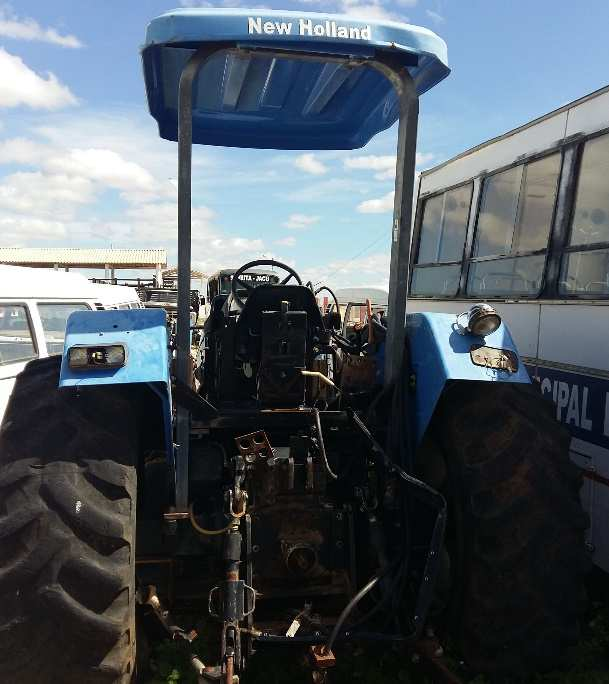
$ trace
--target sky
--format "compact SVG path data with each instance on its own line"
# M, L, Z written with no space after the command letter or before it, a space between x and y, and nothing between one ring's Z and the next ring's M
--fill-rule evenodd
M167 248L170 266L175 263L177 240L177 146L158 137L156 124L147 111L139 53L148 20L177 6L258 7L260 2L177 0L24 0L0 6L0 246ZM262 257L272 257L296 267L305 280L322 281L332 286L387 286L397 126L392 127L358 151L313 153L196 147L193 157L193 265L207 273ZM428 168L474 145L517 126L609 83L609 2L590 0L577 4L560 0L294 0L264 0L265 8L341 12L360 18L400 20L432 29L447 42L451 76L420 98L417 170Z

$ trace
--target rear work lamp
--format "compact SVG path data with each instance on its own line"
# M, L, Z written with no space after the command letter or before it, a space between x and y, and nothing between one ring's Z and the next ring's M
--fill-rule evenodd
M112 345L80 346L71 347L68 351L68 363L70 368L74 370L81 370L95 368L109 369L121 367L125 365L126 357L126 347L117 343Z
M460 334L470 334L483 337L496 331L501 325L501 317L491 305L485 303L481 303L472 306L469 310L462 313L457 316L457 326ZM464 325L461 321L465 320L467 316L467 323Z

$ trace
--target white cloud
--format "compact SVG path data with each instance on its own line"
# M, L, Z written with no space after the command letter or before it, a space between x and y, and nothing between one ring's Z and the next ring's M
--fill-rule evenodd
M364 170L372 170L377 172L374 175L375 179L380 180L385 180L393 178L395 174L396 159L396 155L365 155L354 157L347 157L344 161L344 165L346 169Z
M404 22L408 22L408 17L398 11L391 10L391 3L386 0L295 0L305 8L312 8L328 12L336 12L350 15L353 19L376 20L394 20ZM208 0L180 0L180 4L184 7L252 7L251 3L244 0L217 0L213 2ZM397 0L395 4L399 7L413 7L417 4L417 0ZM263 5L257 5L256 9L263 11L270 8Z
M13 13L9 6L0 7L0 36L13 39L31 41L41 41L69 48L78 48L82 47L82 43L76 36L69 34L63 35L53 28L46 28L42 27L34 20L30 18L20 18Z
M407 17L396 13L386 8L387 3L382 2L382 0L372 0L372 2L360 2L356 0L342 0L339 4L339 11L343 13L348 14L355 19L382 20L398 20L407 21Z
M287 247L292 247L296 245L296 238L292 236L287 236L285 237L274 241L274 244Z
M175 197L175 189L170 184L157 181L151 173L136 163L128 161L114 151L105 149L63 149L22 138L0 142L0 163L10 163L33 167L35 170L15 172L0 179L0 210L14 212L30 219L50 219L73 222L65 233L74 233L78 211L85 205L90 205L88 212L89 217L95 214L97 201L103 192L109 189L120 191L123 199L129 202L130 208L121 211L130 219L138 218L128 213L135 208L145 207L150 213L146 220L139 220L135 228L121 217L114 230L99 227L94 218L82 223L83 237L107 238L110 233L116 241L139 239L145 240L147 235L162 239L175 239L176 211L175 203L161 201L152 205L146 204L153 200L164 200ZM193 220L210 219L209 215L193 209ZM170 232L162 223L164 217L172 226ZM54 234L58 231L56 225L50 233Z
M18 57L10 54L0 47L0 108L26 106L37 109L53 110L68 106L77 104L77 99L67 87L59 82L55 75L49 72L46 78L35 73Z
M295 158L294 165L299 169L309 174L316 175L323 175L329 170L313 153L305 153Z
M351 157L347 157L344 161L345 168L350 169L385 170L388 168L395 167L396 159L395 155L362 155L364 156Z
M175 191L168 184L164 185L157 183L151 173L140 165L125 158L113 150L94 148L85 149L73 148L58 156L52 156L46 160L45 165L49 170L87 178L107 187L125 191L125 199L150 199L159 195L163 196L174 195Z
M408 18L400 12L396 12L390 9L391 3L386 0L336 0L328 2L328 0L299 0L300 3L307 7L318 5L320 10L337 12L347 14L355 19L384 20L394 20L407 22ZM417 0L397 0L396 4L401 7L411 7L417 5Z
M122 240L126 239L144 242L157 241L172 243L174 246L177 242L177 204L173 202L151 202L137 204L127 209L119 225L117 223L116 238ZM191 213L191 224L193 248L201 242L209 241L209 246L213 247L213 241L217 236L212 225L215 214L211 209L205 206L193 206ZM126 226L126 233L122 232Z
M391 191L380 198L371 199L361 202L357 207L357 211L360 213L383 213L392 211L394 204L394 191Z
M427 164L435 158L435 155L432 153L426 153L416 152L416 168Z
M44 125L32 130L28 136L0 141L0 164L12 164L20 169L0 178L0 239L3 245L26 245L43 241L49 244L127 247L167 247L170 261L175 261L177 241L177 205L175 188L170 182L176 168L176 146L157 138L152 121L128 110L119 114L86 110L77 116L67 113L46 116ZM217 216L211 208L197 203L195 192L192 211L192 239L193 261L206 272L243 263L269 251L262 239L242 236L236 231L219 228ZM212 174L214 151L199 156L199 175ZM96 148L89 147L94 139Z
M377 180L390 180L395 177L396 161L395 155L361 155L363 156L347 157L344 161L344 167L349 170L369 170L376 171L373 177ZM434 154L417 152L416 155L416 167L426 164L434 158Z
M0 181L0 208L6 211L20 213L34 217L50 217L60 220L65 220L72 217L77 206L91 202L94 197L93 185L88 179L68 176L61 174L46 174L39 171L33 172L18 172L5 177Z
M426 8L426 12L427 16L431 18L435 23L440 24L444 23L445 19L442 15L437 12L427 9Z
M14 138L0 141L0 164L6 164L15 163L23 165L29 165L33 163L37 163L41 161L41 152L39 143L30 139L22 138Z
M66 225L63 221L52 219L44 219L23 215L7 213L3 211L0 215L0 234L2 237L2 244L5 246L21 246L26 245L29 240L61 240L65 238L68 233Z
M320 218L319 216L309 215L299 213L295 213L290 215L287 221L283 223L283 226L289 229L296 230L304 230L311 227L314 224L318 222Z
M310 280L314 283L321 283L326 284L333 289L344 287L373 287L388 290L390 254L382 252L360 255L355 258L336 260L321 267L315 267L299 269L299 273L304 282ZM389 238L389 226L388 228L388 240Z
M356 194L365 195L370 192L370 187L368 183L344 177L340 178L334 177L310 184L280 195L281 199L298 203L300 205L310 202L324 202L328 201L334 203L338 199L343 198L348 195L354 195Z

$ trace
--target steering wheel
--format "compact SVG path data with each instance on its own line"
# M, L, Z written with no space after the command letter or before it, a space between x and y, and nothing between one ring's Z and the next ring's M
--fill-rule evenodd
M289 274L277 285L286 285L293 277L298 285L302 286L302 280L295 270L283 263L272 260L261 259L249 262L240 267L233 275L231 282L231 292L234 301L241 310L244 306L244 301L238 293L239 286L249 293L256 287L239 277L247 271L258 266L268 266L280 268Z

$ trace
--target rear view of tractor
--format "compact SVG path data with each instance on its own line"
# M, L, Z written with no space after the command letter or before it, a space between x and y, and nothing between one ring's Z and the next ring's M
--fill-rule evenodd
M296 659L306 653L314 682L328 680L345 643L392 647L394 657L407 659L431 633L454 640L470 670L505 679L524 678L555 665L577 637L583 597L585 519L578 501L579 474L568 458L568 439L529 380L507 328L492 308L480 304L458 318L441 314L407 314L407 292L418 97L448 74L444 42L426 29L326 15L265 11L180 10L163 15L149 25L143 58L149 106L163 138L179 142L178 273L177 332L170 337L163 309L74 313L69 320L63 357L32 362L17 381L0 433L0 680L14 683L127 682L144 677L148 640L154 630L183 643L201 682L247 682L247 664L256 651L275 648ZM371 314L355 340L342 335L339 308L320 313L315 292L291 266L268 260L249 262L230 274L230 292L217 287L203 331L202 359L193 374L190 313L191 143L274 149L356 149L399 119L398 144L388 315Z

